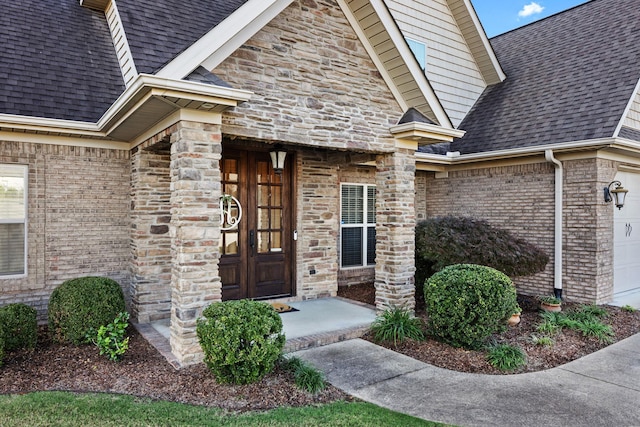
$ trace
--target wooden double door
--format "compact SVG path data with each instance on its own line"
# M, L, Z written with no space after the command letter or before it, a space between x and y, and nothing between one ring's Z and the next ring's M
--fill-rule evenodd
M292 295L293 247L292 214L292 160L288 159L283 172L277 174L273 169L269 153L224 148L221 163L223 218L220 250L221 256L219 266L222 285L222 300L252 298L250 299L265 299Z

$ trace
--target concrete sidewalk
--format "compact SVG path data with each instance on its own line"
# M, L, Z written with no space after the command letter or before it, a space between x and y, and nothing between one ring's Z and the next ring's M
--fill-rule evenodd
M350 394L366 401L423 419L464 426L640 426L640 333L597 352L562 366L541 372L512 375L488 375L460 373L432 366L359 339L350 340L294 353L324 372L330 383Z

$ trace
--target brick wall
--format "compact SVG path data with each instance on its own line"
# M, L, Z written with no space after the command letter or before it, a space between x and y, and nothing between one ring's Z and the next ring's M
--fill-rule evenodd
M416 178L418 217L425 206L425 217L449 215L467 216L485 219L493 225L506 229L543 249L551 258L544 272L528 277L514 278L518 291L530 295L551 294L554 284L553 268L554 262L554 167L548 163L530 164L449 172L449 178L436 179L433 173L420 172ZM564 173L563 296L571 301L601 303L610 301L613 291L612 236L613 212L610 204L605 204L602 199L602 190L613 178L617 169L616 162L598 159L563 161ZM461 197L453 200L446 195L449 187L453 187Z
M381 150L390 151L393 147L393 139L389 131L390 126L396 124L403 113L338 5L332 0L317 1L295 1L213 71L232 86L254 92L253 98L223 115L223 133L264 140L275 140L297 144L363 151Z
M449 172L448 178L435 178L435 173L419 172L416 180L417 206L419 206L417 217L431 217L448 215L472 217L485 219L492 225L505 229L543 249L550 256L550 261L544 271L533 276L514 279L519 291L530 295L548 294L553 291L554 219L554 167L547 163L521 165L478 169ZM455 188L455 193L460 197L452 198L448 195L451 188Z
M0 279L0 305L15 302L25 303L37 308L41 321L45 318L48 299L54 288L67 279L88 275L108 276L118 281L126 291L129 284L128 264L129 258L129 151L4 141L0 141L0 162L25 164L29 166L28 203L28 277L16 279Z
M602 303L611 301L613 292L613 206L604 202L602 189L609 184L616 174L617 164L613 161L598 159L587 159L564 162L565 172L565 246L564 250L565 286L567 298L579 301Z

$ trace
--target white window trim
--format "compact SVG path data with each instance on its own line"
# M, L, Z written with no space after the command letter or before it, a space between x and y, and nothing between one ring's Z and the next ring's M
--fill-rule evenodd
M19 166L23 168L24 192L24 221L12 219L0 220L1 223L9 224L22 223L24 224L24 273L11 275L0 275L0 280L17 279L28 277L28 261L27 257L28 251L28 179L28 166L19 164L3 163L4 165Z
M376 224L371 224L367 222L368 214L368 189L371 188L376 189L376 185L359 183L344 182L340 184L340 208L339 217L340 222L339 245L340 250L339 255L340 270L351 270L367 268L373 268L376 263L368 264L367 261L368 246L367 231L370 228L375 228ZM342 190L344 186L358 186L363 187L363 223L353 224L342 224ZM362 227L363 231L362 258L363 262L362 265L350 266L343 266L342 247L342 228L357 228Z

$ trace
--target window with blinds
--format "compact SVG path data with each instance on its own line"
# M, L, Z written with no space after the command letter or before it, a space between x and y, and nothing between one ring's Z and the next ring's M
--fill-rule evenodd
M340 253L341 267L357 267L375 264L375 226L376 220L375 201L376 189L374 185L351 184L341 184L341 249Z
M0 278L10 276L26 274L26 218L27 196L27 166L22 165L0 164Z

